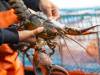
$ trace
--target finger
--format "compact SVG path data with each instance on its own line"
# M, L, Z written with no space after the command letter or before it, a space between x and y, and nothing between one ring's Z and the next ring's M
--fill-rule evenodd
M44 27L38 27L37 29L33 30L33 33L34 35L40 33L44 30Z
M51 7L47 7L44 11L50 21L52 18L52 11Z
M54 20L56 20L60 17L59 10L58 11L56 7L55 9L52 10L52 15Z

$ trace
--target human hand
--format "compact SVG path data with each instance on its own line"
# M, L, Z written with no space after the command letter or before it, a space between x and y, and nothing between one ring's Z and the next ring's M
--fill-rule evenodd
M50 19L52 19L56 20L60 17L58 9L53 3L48 0L40 0L39 7L41 11L42 9L43 13L45 13L47 15L48 19L52 20Z
M45 29L43 27L39 27L33 30L28 30L18 31L19 37L19 41L24 41L31 42L29 41L33 42L36 41L35 37L32 37L35 35L40 33Z

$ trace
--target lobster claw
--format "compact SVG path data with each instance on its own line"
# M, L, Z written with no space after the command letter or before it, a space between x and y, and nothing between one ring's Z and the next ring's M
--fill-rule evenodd
M85 32L81 34L83 35L94 34L99 33L97 31L95 32Z
M81 31L82 35L94 34L98 32L99 31L92 32L94 31L88 31L98 26L100 26L100 25L96 25L82 30Z
M80 30L79 29L71 28L66 27L65 30L65 34L72 35L83 35L94 34L98 32L99 31L92 32L94 31L88 31L98 26L100 26L100 25L96 25L94 26Z

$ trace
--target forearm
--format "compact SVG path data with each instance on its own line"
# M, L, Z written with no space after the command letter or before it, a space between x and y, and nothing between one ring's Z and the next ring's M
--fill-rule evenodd
M19 39L19 36L17 31L16 30L4 29L0 29L0 44L7 43L13 43L11 44L16 43L18 43Z
M20 42L23 41L27 41L28 38L32 37L34 33L33 30L28 30L20 31L7 29L0 29L0 45L6 43L15 44L19 42L20 40Z

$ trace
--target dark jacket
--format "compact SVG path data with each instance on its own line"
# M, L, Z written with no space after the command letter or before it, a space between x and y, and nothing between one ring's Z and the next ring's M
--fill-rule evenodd
M6 43L15 44L13 43L18 43L19 41L19 36L17 30L10 28L6 28L4 29L0 29L0 44Z
M35 11L40 11L39 6L39 0L23 0L26 6L29 8L33 9Z

